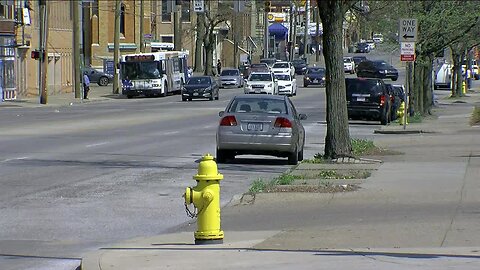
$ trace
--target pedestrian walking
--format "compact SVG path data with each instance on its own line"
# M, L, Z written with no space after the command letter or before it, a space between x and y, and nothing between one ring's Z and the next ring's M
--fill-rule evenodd
M222 67L222 63L221 63L220 59L218 59L217 64L217 74L220 75Z
M84 88L83 95L84 99L88 99L88 95L90 88L89 89L90 83L90 81L86 73L85 72L83 77L84 81L83 84Z

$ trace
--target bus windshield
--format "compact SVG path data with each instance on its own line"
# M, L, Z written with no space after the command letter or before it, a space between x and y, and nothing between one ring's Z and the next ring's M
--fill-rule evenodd
M156 79L161 78L161 69L160 62L127 62L122 64L122 79L127 79L131 80L140 79Z

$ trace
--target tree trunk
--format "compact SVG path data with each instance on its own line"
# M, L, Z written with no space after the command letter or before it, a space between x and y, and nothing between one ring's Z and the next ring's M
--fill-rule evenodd
M215 43L215 38L213 32L213 28L212 26L209 30L208 28L208 33L206 33L204 41L205 55L205 64L204 75L208 75L211 76L215 75L214 71L213 62L213 50Z
M417 59L419 59L415 62L414 79L413 85L414 95L414 105L415 111L423 115L424 111L423 104L423 90L424 68L420 61L421 57L420 54Z
M423 67L424 71L423 72L424 77L423 78L422 90L423 94L423 104L424 114L430 114L431 112L431 108L433 103L432 74L432 68L433 70L432 62L433 60L429 57L427 57L427 61Z
M331 159L340 157L351 156L352 147L350 139L346 101L345 76L343 67L342 30L344 12L343 1L318 1L319 9L323 27L323 53L325 57L326 75L326 115L327 129L325 141L325 150L324 157Z
M204 71L203 63L202 59L203 51L203 45L202 47L204 37L205 35L205 25L204 27L205 19L205 14L203 13L198 13L197 20L196 29L197 27L197 36L195 48L195 56L194 69L192 69L196 72Z

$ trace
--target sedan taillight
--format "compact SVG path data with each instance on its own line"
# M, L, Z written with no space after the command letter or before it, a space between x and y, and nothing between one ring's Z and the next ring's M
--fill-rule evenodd
M383 106L384 105L386 100L386 96L385 95L381 95L380 98L380 106Z
M282 117L278 117L275 122L274 126L276 127L283 128L291 128L292 126L292 125L291 121L286 118Z
M222 118L220 122L220 126L237 126L237 122L235 116L231 115L230 116L226 116Z

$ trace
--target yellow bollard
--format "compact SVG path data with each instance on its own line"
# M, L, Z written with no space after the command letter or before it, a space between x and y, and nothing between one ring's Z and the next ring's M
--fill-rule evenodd
M197 186L193 187L187 187L183 196L185 199L185 204L187 215L193 218L197 217L197 230L194 234L195 240L195 244L219 244L223 243L224 233L220 227L220 188L219 181L223 179L223 175L218 172L217 165L213 158L210 154L206 154L202 159L198 167L198 173L193 177L197 182ZM193 212L189 210L188 205L193 203L197 210Z
M466 83L464 80L462 83L462 93L465 94L466 94L467 90L466 87Z

